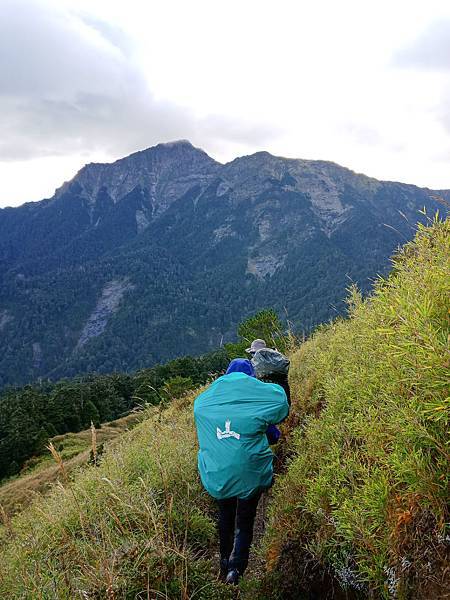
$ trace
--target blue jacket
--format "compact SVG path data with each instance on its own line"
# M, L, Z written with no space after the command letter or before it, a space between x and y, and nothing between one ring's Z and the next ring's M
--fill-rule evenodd
M194 413L199 443L198 466L202 483L209 494L218 499L224 499L232 497L247 498L257 491L269 487L272 481L273 471L272 465L273 456L265 433L269 425L281 422L288 414L289 408L284 390L276 384L264 383L250 376L240 372L233 372L219 378L197 397L194 404Z

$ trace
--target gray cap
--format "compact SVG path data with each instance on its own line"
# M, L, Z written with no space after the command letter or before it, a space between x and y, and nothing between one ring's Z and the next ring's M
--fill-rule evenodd
M257 339L252 342L250 347L246 349L247 354L248 353L255 353L260 350L267 347L266 342L262 339Z

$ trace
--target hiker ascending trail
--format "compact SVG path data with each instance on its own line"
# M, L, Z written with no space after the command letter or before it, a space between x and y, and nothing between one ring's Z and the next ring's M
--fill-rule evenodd
M284 420L288 414L289 408L285 392L279 385L264 383L256 379L253 365L247 359L236 359L231 362L225 375L220 377L195 399L194 412L199 444L198 464L201 480L207 492L217 500L219 506L220 564L221 576L227 583L236 584L246 569L253 535L253 528L258 502L263 491L271 486L273 474L273 456L266 433L268 427Z
M255 339L252 343L246 350L252 357L251 361L255 369L257 378L265 382L275 383L282 386L286 393L289 405L291 404L290 395L290 388L288 380L288 374L290 363L289 359L277 350L267 347L266 342L262 339Z

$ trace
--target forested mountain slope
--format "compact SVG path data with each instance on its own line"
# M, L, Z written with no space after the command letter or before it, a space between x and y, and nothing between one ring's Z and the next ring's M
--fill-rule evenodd
M378 281L374 295L363 302L356 292L350 297L351 317L321 328L292 354L291 381L293 402L290 419L282 425L284 440L278 450L281 469L269 498L269 526L264 544L266 572L242 580L240 598L267 600L318 597L325 600L338 598L420 600L444 600L448 591L448 533L444 527L448 517L448 320L450 232L448 221L420 230L416 239L396 257L390 278ZM31 508L0 526L0 596L7 598L48 597L168 598L232 599L236 591L217 582L214 554L218 545L213 506L199 483L196 461L196 440L192 411L193 394L180 399L162 413L154 408L148 419L123 437L119 444L109 446L99 467L87 468L70 484L61 468L62 485L56 486L51 496L38 499Z
M373 277L389 269L388 257L398 244L410 239L422 206L432 211L440 206L429 191L405 184L377 181L329 162L287 159L260 152L222 165L191 144L184 141L156 146L109 164L88 164L50 199L0 211L0 338L3 350L0 357L0 385L19 384L42 377L55 379L95 370L105 372L136 369L185 354L200 354L232 338L237 322L264 306L272 306L288 317L298 330L307 330L342 311L345 289L353 280L366 292Z

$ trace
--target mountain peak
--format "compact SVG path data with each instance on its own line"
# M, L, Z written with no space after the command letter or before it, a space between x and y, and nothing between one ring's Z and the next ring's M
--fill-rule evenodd
M168 142L164 142L160 143L155 147L164 147L168 148L179 147L186 147L195 148L191 142L189 140L185 139L178 139L180 140L175 140Z
M329 162L284 158L262 151L222 165L184 140L155 145L110 164L88 164L55 198L33 206L0 212L0 333L8 352L0 355L0 385L29 381L38 376L53 377L93 370L135 369L185 353L201 353L232 337L225 324L232 314L237 320L252 310L265 307L269 298L276 309L288 311L292 321L308 328L333 316L350 280L367 290L368 279L389 269L389 256L401 240L411 238L414 223L421 217L418 210L425 206L430 215L439 207L432 192L407 185L378 182Z
M58 198L75 185L78 192L88 199L90 205L94 205L100 189L105 189L114 202L121 198L138 186L147 190L158 205L157 198L163 189L166 197L176 197L179 192L180 196L197 181L202 182L214 175L219 164L204 151L194 146L187 140L183 139L159 144L136 152L110 163L90 163L84 166L71 181L64 184L55 194ZM169 191L167 187L175 189Z
M193 145L189 140L185 139L159 143L155 146L151 146L141 151L138 151L120 160L125 161L144 154L144 155L163 154L170 156L175 156L179 157L186 156L195 156L207 158L209 162L217 162L212 158L202 149Z

